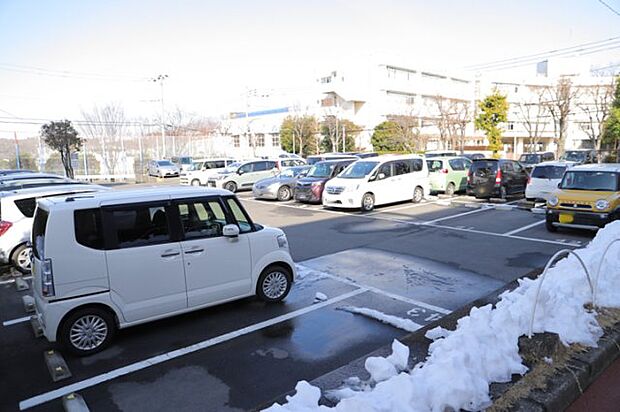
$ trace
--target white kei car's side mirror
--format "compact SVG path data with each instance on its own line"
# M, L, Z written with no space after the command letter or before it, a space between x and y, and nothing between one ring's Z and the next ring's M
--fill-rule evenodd
M238 226L233 224L228 224L223 227L223 236L231 238L235 238L239 236L240 230Z

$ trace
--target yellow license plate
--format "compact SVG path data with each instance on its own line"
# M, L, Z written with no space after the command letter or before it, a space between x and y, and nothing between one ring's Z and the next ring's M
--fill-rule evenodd
M559 222L562 223L572 223L574 219L574 217L572 214L568 214L562 213L559 216Z

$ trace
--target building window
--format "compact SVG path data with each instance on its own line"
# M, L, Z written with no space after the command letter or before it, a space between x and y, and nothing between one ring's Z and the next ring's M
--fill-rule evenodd
M272 137L272 146L275 147L280 147L281 143L279 134L273 134Z
M263 134L257 134L255 138L255 142L257 147L264 147L265 145L265 135Z
M240 147L240 136L238 135L233 135L233 146L236 147Z
M509 122L507 126L508 130L512 130L510 131L514 130L514 123L510 122Z

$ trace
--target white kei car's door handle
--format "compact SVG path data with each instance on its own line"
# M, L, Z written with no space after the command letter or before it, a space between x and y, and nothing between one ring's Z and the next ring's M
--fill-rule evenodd
M196 248L194 249L188 250L183 253L188 254L197 254L205 251L204 250L203 248Z
M180 252L170 249L165 251L160 255L163 258L167 258L176 256L180 255Z

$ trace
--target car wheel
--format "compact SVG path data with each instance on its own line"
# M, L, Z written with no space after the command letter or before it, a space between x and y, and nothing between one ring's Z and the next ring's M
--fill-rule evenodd
M237 187L236 183L232 182L228 182L224 185L224 189L225 189L233 193L235 193L237 189Z
M291 189L287 186L284 186L280 187L277 193L277 199L280 201L287 201L291 199L292 195Z
M448 184L445 191L445 194L449 196L454 196L456 189L454 183L452 183L452 182Z
M374 195L370 193L367 193L363 195L361 205L361 210L364 212L369 212L373 210L374 208L375 200Z
M25 244L23 244L16 248L12 255L12 263L15 268L20 272L24 274L30 273L31 269L31 248Z
M116 330L114 319L111 313L99 307L87 307L78 310L72 313L63 321L59 331L59 341L68 351L77 356L87 356L98 352L106 348L112 340Z
M549 219L546 219L545 224L547 231L555 233L558 230Z
M414 189L413 197L412 201L414 202L412 203L418 203L422 201L423 197L423 189L419 186Z
M194 186L200 186L200 180L198 179L194 179L191 181L191 185Z
M280 265L272 265L263 270L258 280L256 294L262 300L269 303L281 302L288 294L292 285L292 275L289 269Z

